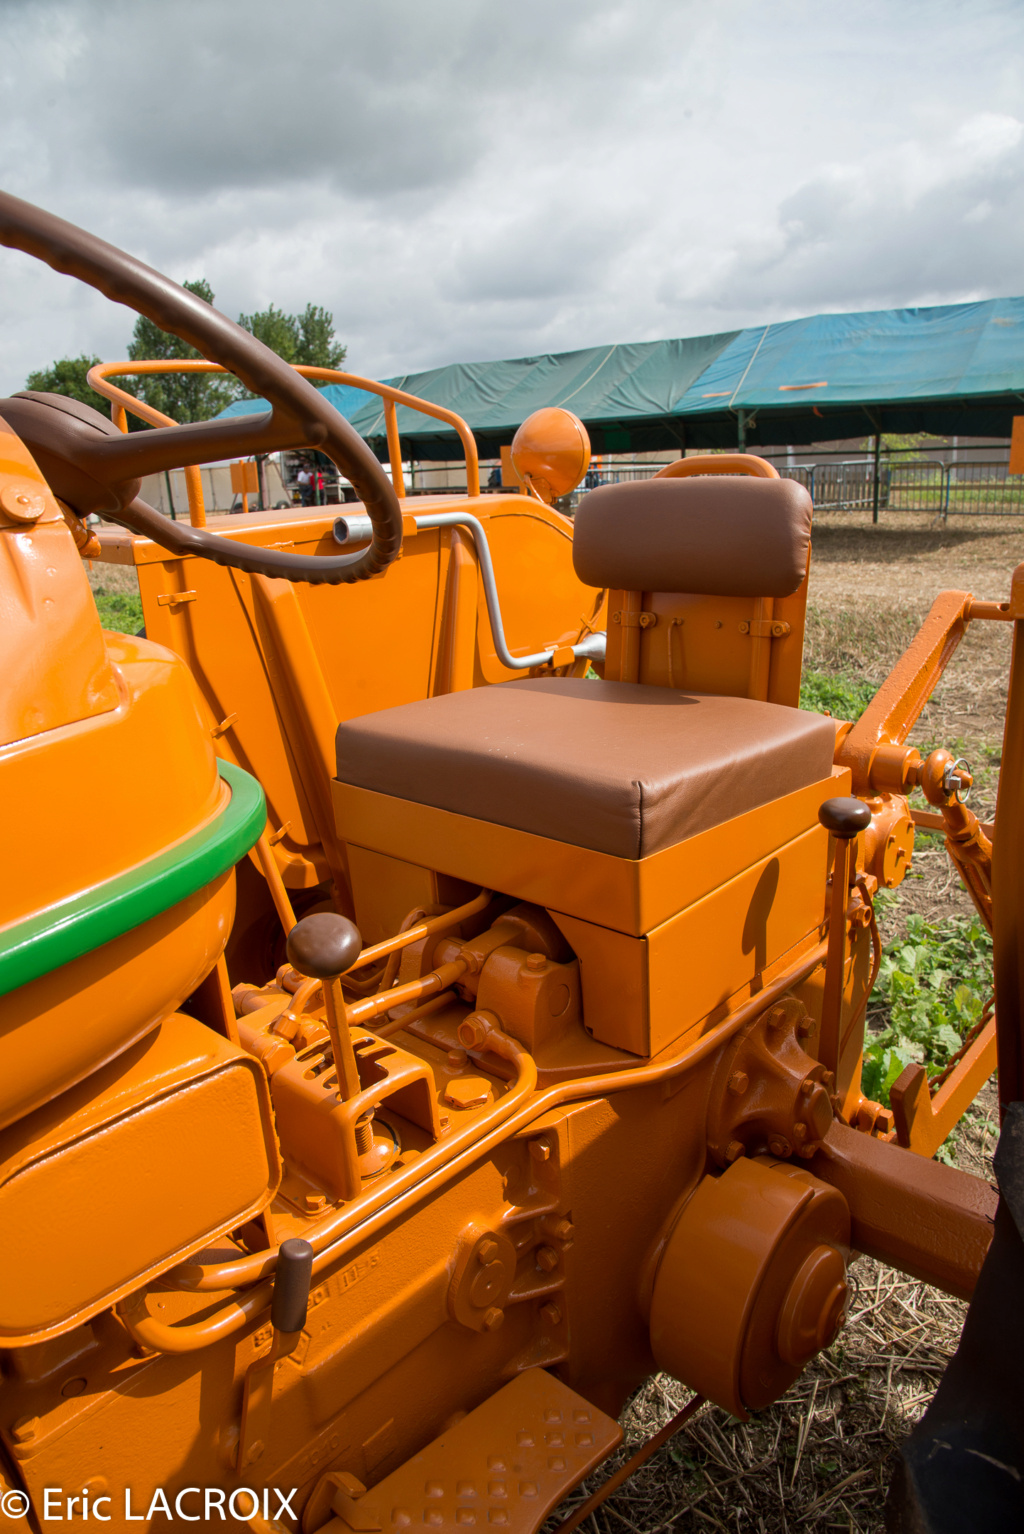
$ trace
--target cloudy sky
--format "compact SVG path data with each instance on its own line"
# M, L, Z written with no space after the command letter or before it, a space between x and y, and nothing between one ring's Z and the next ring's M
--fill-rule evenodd
M205 275L225 312L321 303L332 309L353 369L380 377L434 365L706 332L822 311L940 303L1024 292L1024 0L538 0L0 0L0 185L96 232L180 280ZM123 356L133 323L126 311L17 253L0 252L1 391L22 387L27 371L65 355Z

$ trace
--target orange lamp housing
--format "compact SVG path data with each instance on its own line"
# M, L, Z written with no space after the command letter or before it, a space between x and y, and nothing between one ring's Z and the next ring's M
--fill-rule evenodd
M560 407L548 407L536 411L524 421L515 434L511 450L512 464L520 478L547 504L573 490L583 478L590 463L591 447L588 434L582 422L571 412Z

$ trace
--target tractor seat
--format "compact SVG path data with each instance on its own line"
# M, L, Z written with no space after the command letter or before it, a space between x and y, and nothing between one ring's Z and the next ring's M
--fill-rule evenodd
M641 859L830 775L836 728L828 717L770 703L621 682L539 677L441 695L341 723L337 733L338 778L341 782L626 859Z

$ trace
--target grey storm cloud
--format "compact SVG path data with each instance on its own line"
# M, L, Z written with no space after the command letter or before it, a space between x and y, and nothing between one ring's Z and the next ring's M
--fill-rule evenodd
M321 303L331 309L354 369L381 376L456 361L702 332L824 310L956 301L1024 290L1024 11L1019 0L867 0L858 8L820 0L430 0L33 0L0 0L0 184L118 243L178 279L207 276L225 312ZM0 252L0 389L20 388L28 371L64 354L124 355L132 316L17 253Z

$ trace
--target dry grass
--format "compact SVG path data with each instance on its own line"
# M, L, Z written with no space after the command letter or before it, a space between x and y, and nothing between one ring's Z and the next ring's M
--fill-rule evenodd
M139 595L139 584L135 567L96 561L87 562L86 567L92 591L103 591Z
M1008 594L1011 571L1024 557L1024 523L1016 519L973 519L969 526L932 527L925 519L896 514L875 529L867 520L830 515L816 522L804 666L811 670L838 672L880 684L903 652L940 590L967 590L982 599L1003 600ZM1011 639L1009 624L972 624L909 738L924 752L940 744L967 758L976 772L972 806L984 822L994 815ZM892 937L910 909L931 919L973 909L945 853L940 836L919 836L911 875L905 883L902 902L889 913L885 937Z
M868 521L831 515L816 522L810 591L806 663L809 669L840 670L880 683L898 658L941 589L966 590L983 599L1004 600L1008 594L1010 574L1024 556L1024 523L1016 519L975 519L969 527L936 528L908 515L895 515L875 529ZM1008 626L978 623L969 630L912 736L913 742L937 742L939 738L998 748L1001 736L1010 641Z
M900 1443L923 1412L958 1341L966 1306L869 1258L853 1264L851 1316L839 1339L778 1403L741 1425L714 1408L669 1443L582 1526L598 1534L659 1534L665 1530L717 1530L737 1534L795 1534L799 1531L838 1529L878 1534L884 1529L884 1499ZM1024 558L1024 522L995 520L942 529L908 516L887 518L881 527L834 515L815 524L806 667L881 682L907 645L940 589L966 589L985 599L1005 599L1013 567ZM910 738L921 746L946 745L971 759L978 776L973 803L985 819L994 812L1010 640L1006 627L992 624L970 630ZM920 838L913 869L887 919L892 936L912 909L930 917L973 910L937 837ZM623 1412L624 1446L564 1508L561 1518L675 1413L689 1393L667 1375L650 1379ZM997 1130L994 1088L990 1082L954 1135L952 1149L959 1167L989 1178Z

